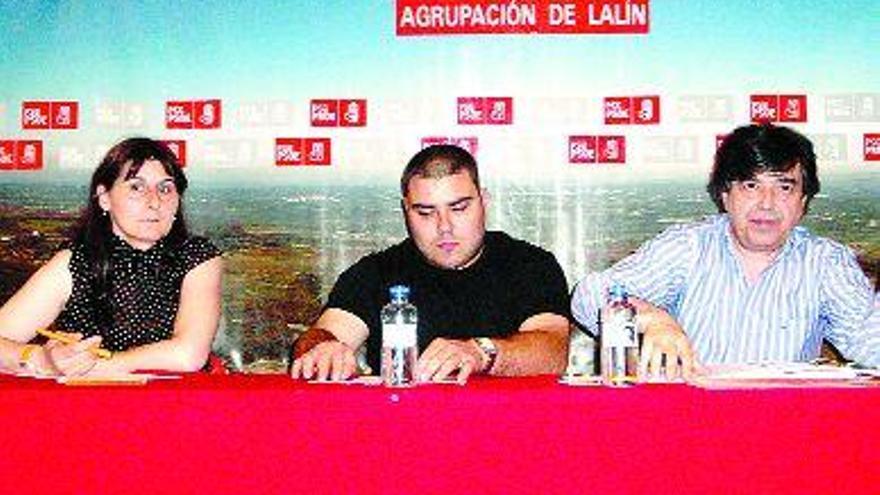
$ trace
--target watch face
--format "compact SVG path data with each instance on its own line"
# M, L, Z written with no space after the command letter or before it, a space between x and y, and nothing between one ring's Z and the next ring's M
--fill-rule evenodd
M493 356L497 354L497 348L494 343L490 338L485 337L481 337L476 339L477 342L480 348L489 355Z

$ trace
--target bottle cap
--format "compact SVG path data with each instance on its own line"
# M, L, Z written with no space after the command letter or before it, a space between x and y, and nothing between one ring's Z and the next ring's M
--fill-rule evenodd
M410 291L409 287L404 285L394 285L389 288L389 292L391 300L394 301L406 300L409 297Z
M627 290L623 284L619 282L613 282L610 286L608 292L608 296L609 300L625 300L628 296Z

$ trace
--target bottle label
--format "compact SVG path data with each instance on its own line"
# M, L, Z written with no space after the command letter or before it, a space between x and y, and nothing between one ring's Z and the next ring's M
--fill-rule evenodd
M601 344L603 348L614 347L637 347L637 339L636 322L625 312L619 311L606 313L607 321L602 325Z
M413 347L417 346L417 325L413 324L385 324L383 327L383 347Z

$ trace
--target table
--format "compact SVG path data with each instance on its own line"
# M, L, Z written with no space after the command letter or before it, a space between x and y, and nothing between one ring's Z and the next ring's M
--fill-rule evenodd
M68 387L44 380L0 378L0 446L0 493L202 493L257 494L270 493L714 493L878 493L880 489L880 388L707 391L683 385L643 385L627 389L577 388L560 385L553 376L511 379L475 378L467 386L437 385L404 390L295 382L283 376L196 374L137 387Z

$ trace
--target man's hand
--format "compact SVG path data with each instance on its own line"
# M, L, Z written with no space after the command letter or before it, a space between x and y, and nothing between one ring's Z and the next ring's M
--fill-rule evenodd
M664 371L666 380L674 380L681 377L687 380L692 378L698 367L692 347L683 329L668 313L656 308L639 315L639 322L644 329L644 334L639 365L639 374L642 380L662 378Z
M458 371L457 380L459 384L464 384L473 372L481 370L483 363L483 355L477 345L472 339L460 340L438 338L433 341L419 358L416 368L417 376L420 382L442 381L449 377L453 372Z
M302 378L308 380L314 379L318 381L340 381L347 380L355 374L357 368L354 350L345 344L336 340L320 342L294 361L291 370L291 376L295 379Z

